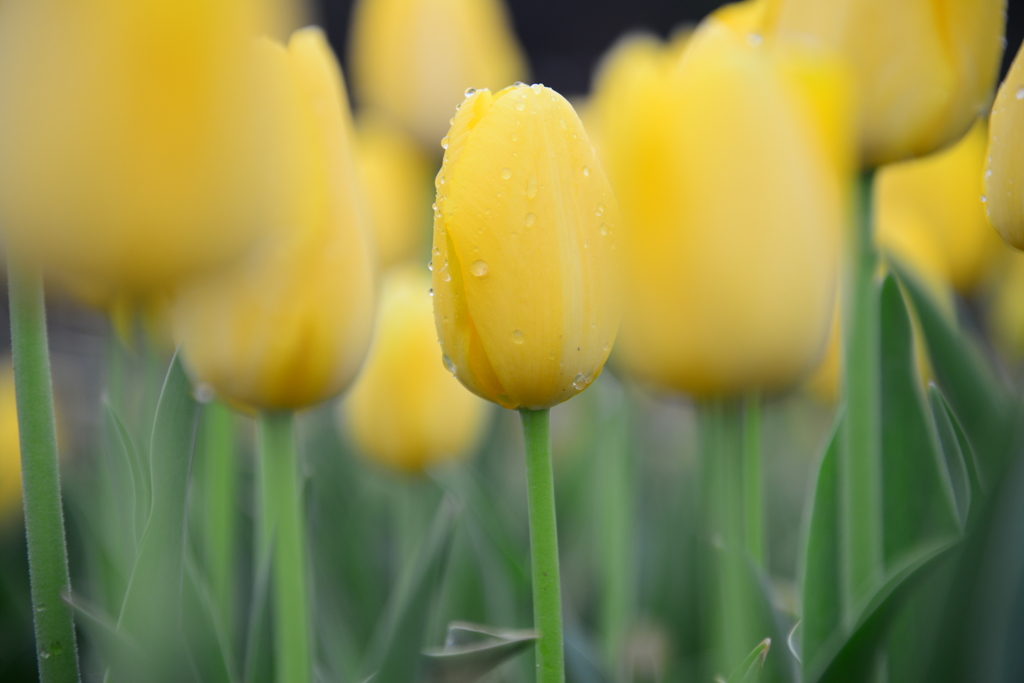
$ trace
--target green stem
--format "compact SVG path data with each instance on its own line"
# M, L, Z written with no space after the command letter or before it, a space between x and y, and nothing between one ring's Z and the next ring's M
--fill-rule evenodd
M742 469L744 509L744 528L747 550L752 561L761 569L766 569L765 527L763 517L763 479L761 461L760 422L761 399L756 392L747 396L744 402L743 421L743 465Z
M42 278L41 273L10 258L8 265L12 348L21 452L23 497L38 665L41 683L71 682L80 680L78 655L71 609L61 597L71 591L61 496Z
M294 414L290 412L261 413L259 420L261 472L263 490L262 515L258 548L264 550L272 541L272 589L273 601L276 681L291 683L307 683L311 681L311 654L306 565L306 546L304 512L301 500L295 435Z
M613 671L618 671L624 645L632 617L634 585L633 567L637 553L634 546L634 475L629 451L630 407L625 397L620 395L595 416L602 424L596 431L595 473L598 493L596 515L599 530L600 567L603 588L600 621L606 660Z
M212 593L229 642L233 642L235 549L237 531L236 518L238 483L235 443L234 417L230 410L220 402L211 402L204 407L204 457L202 462L204 478L204 537L207 568Z
M534 625L539 637L536 650L537 683L565 683L559 564L549 416L549 409L535 411L521 410L526 449L529 519L534 611Z
M839 472L840 476L842 597L843 613L852 619L857 604L878 578L882 567L881 522L880 404L880 356L878 314L878 287L875 277L877 260L872 239L872 210L873 172L869 171L861 178L858 227L852 238L852 255L848 297L849 307L845 330L846 348L844 380L846 394L845 447L840 450Z

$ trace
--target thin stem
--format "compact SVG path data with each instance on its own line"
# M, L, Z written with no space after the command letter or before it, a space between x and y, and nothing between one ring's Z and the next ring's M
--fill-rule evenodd
M747 550L753 563L761 569L766 568L766 550L763 514L763 478L761 462L761 452L760 415L761 405L760 398L756 392L748 395L744 401L743 420L743 470L744 530Z
M844 447L840 452L841 558L844 614L852 618L859 600L880 575L882 564L880 483L881 479L880 446L880 354L878 316L878 286L875 280L876 256L872 239L872 210L873 172L868 171L861 179L858 227L853 239L848 316L846 322L845 368L846 410Z
M311 679L311 653L306 564L306 547L304 516L300 493L293 412L261 413L259 420L263 497L259 548L264 550L273 538L272 578L276 680L291 683L308 683Z
M536 650L537 683L565 683L562 613L553 473L551 453L549 410L532 411L521 410L526 449L529 519L534 611L534 625L539 637Z
M60 485L42 278L38 270L25 267L12 257L8 265L12 346L21 452L23 497L38 665L41 683L67 683L80 681L78 655L71 609L61 597L70 592L70 583Z
M204 475L204 531L205 553L211 589L217 609L230 642L233 642L234 602L234 576L237 527L236 516L238 489L238 478L236 458L234 418L230 410L220 402L211 402L204 407L203 439L204 443L203 471Z

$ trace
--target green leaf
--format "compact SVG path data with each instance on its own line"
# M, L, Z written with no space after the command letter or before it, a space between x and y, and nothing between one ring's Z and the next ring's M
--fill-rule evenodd
M458 509L453 499L446 497L442 502L419 551L416 563L408 580L395 591L383 616L367 657L366 675L376 671L373 679L374 683L408 683L417 679L421 661L420 653L423 648L432 606L440 588L451 549Z
M764 664L772 643L771 638L766 638L754 648L754 649L737 668L728 679L726 683L757 683L760 679Z
M941 310L923 285L906 269L893 262L893 267L909 295L918 316L938 383L959 420L980 463L983 477L991 477L999 472L1006 458L1012 435L1015 403L1009 390L1001 380L986 356L979 341L971 334L963 330Z
M222 626L217 623L217 617L214 612L215 602L191 554L186 560L186 566L183 597L182 633L190 658L199 674L199 680L205 683L230 683L238 678L232 673L235 669L230 647Z
M147 477L149 470L135 446L123 422L109 403L105 403L104 408L105 416L113 444L126 461L130 471L135 503L135 540L140 541L150 511L151 499L151 483Z
M976 454L967 437L961 424L939 388L935 388L933 405L933 409L937 411L936 404L941 404L955 435L968 477L970 507L967 521L973 523L977 517L987 494L987 488L983 480Z
M806 535L802 582L803 614L800 631L802 656L806 672L807 664L819 658L819 652L842 623L840 572L840 552L838 459L842 441L841 414L837 419L820 463L809 509L810 515Z
M104 403L104 411L106 444L111 483L110 502L115 510L116 524L110 525L120 530L117 540L122 549L126 566L131 567L134 562L139 538L144 520L137 514L140 508L138 492L141 486L141 479L135 470L134 447L120 432L121 425L109 403Z
M968 471L967 458L973 459L973 455L964 439L947 404L938 388L933 385L929 388L929 400L937 429L941 448L951 484L961 528L965 527L969 516L974 488L973 480L975 480ZM965 455L964 447L968 449Z
M891 568L922 544L957 535L960 530L945 465L940 454L930 412L925 407L914 353L912 329L901 291L894 277L890 274L883 283L880 300L882 443L883 508L883 544L886 569Z
M449 625L445 647L428 649L423 652L425 662L422 683L473 683L506 661L528 650L537 637L534 631L497 629L461 622L455 622Z
M101 661L108 666L129 674L128 680L145 680L146 673L143 663L147 660L138 643L125 633L118 632L116 622L98 607L89 603L77 594L64 595L64 601L74 609L76 626L97 651Z
M270 587L274 540L272 535L258 562L254 578L245 650L244 679L245 683L273 683L274 665L272 639L272 618L270 614Z

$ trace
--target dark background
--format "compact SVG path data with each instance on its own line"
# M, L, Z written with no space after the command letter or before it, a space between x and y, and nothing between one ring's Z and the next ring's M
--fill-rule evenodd
M719 0L504 0L512 16L517 36L530 61L533 81L543 83L566 95L580 94L588 91L593 67L602 54L624 33L631 30L648 30L665 36L676 26L697 21L724 3ZM328 32L332 43L344 61L346 57L346 41L352 0L313 0L319 14L318 21ZM1024 36L1024 0L1008 0L1007 50L1004 60L1004 73ZM897 3L907 0L888 0Z

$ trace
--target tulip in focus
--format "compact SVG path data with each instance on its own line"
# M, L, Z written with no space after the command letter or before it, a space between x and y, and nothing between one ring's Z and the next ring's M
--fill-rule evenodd
M959 139L989 102L1001 60L1006 7L1005 0L779 0L766 0L763 30L766 38L809 44L835 51L847 59L854 72L859 113L861 161L867 168L930 153Z
M1018 249L1024 249L1024 46L1015 56L1009 72L998 91L990 120L987 165L984 177L985 206L992 224L1007 243Z
M357 103L362 107L377 111L405 129L432 153L447 128L455 106L462 101L466 88L497 88L527 76L525 60L513 34L511 22L501 0L360 0L355 5L352 18L351 49L352 78Z
M4 520L17 512L21 505L22 494L20 445L13 370L9 356L0 365L0 527Z
M626 306L616 359L626 370L656 386L701 398L785 389L814 369L823 353L836 299L838 263L852 169L852 124L846 115L847 84L841 67L780 46L756 45L745 32L736 30L732 14L727 22L712 16L697 28L679 57L674 47L629 46L609 56L598 75L592 111L601 154L622 206L626 260Z
M225 399L264 410L296 409L321 401L338 393L349 384L363 361L372 328L374 289L369 235L356 182L352 126L340 70L321 30L310 28L295 32L287 48L267 40L261 44L261 52L276 75L281 103L286 105L291 139L289 163L280 176L287 189L286 220L274 241L234 267L183 286L176 304L175 318L187 365L197 380L208 384Z
M923 158L889 166L881 170L876 179L876 239L883 244L900 242L902 238L898 233L902 230L919 231L919 235L909 237L904 251L909 260L922 261L922 266L964 294L971 292L987 274L996 258L1004 248L985 215L982 186L987 136L985 123L979 121L962 140L950 148ZM913 254L914 249L921 251L920 257Z
M426 254L426 242L429 237L431 182L432 169L428 158L414 141L399 129L372 115L364 115L356 122L357 156L363 188L366 194L378 260L382 268Z
M437 341L429 292L430 279L422 265L400 265L387 274L383 284L374 340L364 368L342 405L342 415L348 431L359 448L374 460L399 471L418 473L434 465L464 457L479 439L487 412L487 404L469 392L437 361Z
M252 36L262 18L253 6L240 0L211 3L203 1L107 0L11 0L0 7L0 215L5 240L20 257L41 260L50 273L68 272L115 289L144 290L174 284L179 278L216 267L242 253L271 226L273 193L265 172L276 141L274 124L261 114L261 80L252 58Z
M540 85L516 85L497 92L476 91L463 102L447 138L447 151L438 177L432 262L435 318L447 368L472 392L507 408L545 409L564 401L586 388L600 373L614 341L620 317L616 254L620 221L615 198L579 118L563 96Z

